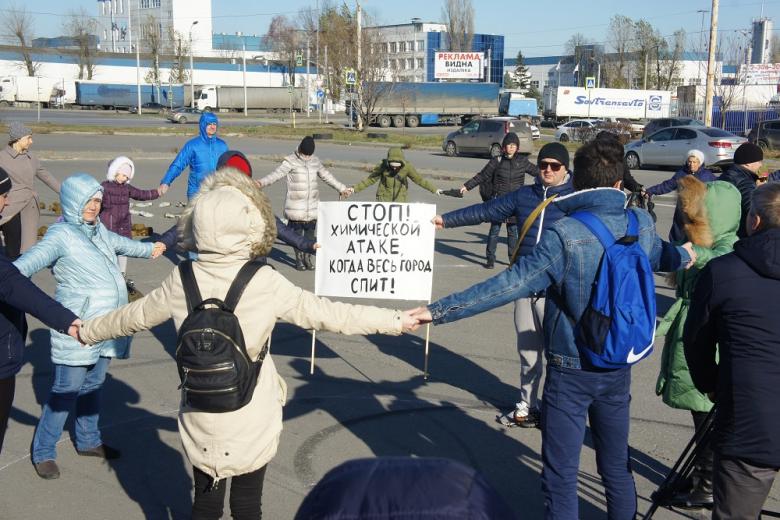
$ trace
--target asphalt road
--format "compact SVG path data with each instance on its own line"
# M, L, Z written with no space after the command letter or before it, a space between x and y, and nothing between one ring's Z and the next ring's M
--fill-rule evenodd
M517 396L517 357L511 305L463 321L431 328L430 379L422 378L424 331L400 337L317 335L316 373L309 375L310 333L282 322L275 329L272 346L273 360L290 387L280 448L267 473L263 501L266 519L290 519L310 488L332 467L351 458L387 455L439 456L456 459L480 470L522 518L542 518L543 510L539 473L541 467L539 430L505 429L495 422L496 413L512 406ZM172 357L175 333L170 322L135 337L130 360L113 362L103 393L101 424L105 442L122 449L123 457L108 464L77 456L67 432L58 445L61 479L45 482L36 476L29 460L29 446L40 410L50 388L52 374L47 330L32 318L25 365L17 380L16 400L0 461L0 516L5 519L71 518L94 519L188 518L191 501L191 472L177 434L178 378ZM655 354L633 368L631 453L639 497L639 512L647 510L650 493L656 489L693 432L689 412L667 408L653 392L661 358L659 342ZM46 165L60 180L74 171L85 171L102 180L108 157L123 152L137 158L136 187L154 188L183 140L153 137L41 135L33 146ZM455 292L498 272L482 269L486 225L438 232L436 246L433 299ZM585 520L605 518L605 499L596 468L592 440L588 432L581 457L579 479L580 517ZM366 173L352 164L377 161L385 152L381 147L318 145L318 153L333 164L332 172L347 185L357 183ZM458 185L486 161L443 157L429 152L409 151L408 157L443 187ZM152 290L175 266L169 257L152 261L129 259L129 273L143 292ZM294 270L291 248L279 244L270 257L277 270L305 289L313 290L313 274ZM231 145L254 155L281 155L293 149L294 142L231 139ZM463 200L435 196L412 185L411 200L436 204L439 213L479 201L474 191ZM157 200L150 208L153 218L134 218L160 231L175 223L163 214L180 212L174 204L161 209ZM674 198L662 196L657 207L659 232L665 236L671 222ZM665 312L674 297L663 278L657 278L659 313ZM281 212L285 188L280 182L266 189L277 212ZM184 178L176 180L163 202L185 201ZM638 171L637 178L647 185L667 178L672 172ZM706 513L661 511L655 518L707 518ZM40 272L33 280L51 294L55 286L49 272ZM255 172L269 173L276 162L254 157ZM780 494L775 488L767 504L768 509L780 510ZM407 308L420 302L381 301L380 305ZM56 196L44 186L39 186L42 201L52 203ZM322 200L336 200L337 193L323 186ZM374 200L370 189L355 196L357 200ZM56 217L48 210L43 213L42 224L51 223ZM506 260L504 244L499 244L500 260Z

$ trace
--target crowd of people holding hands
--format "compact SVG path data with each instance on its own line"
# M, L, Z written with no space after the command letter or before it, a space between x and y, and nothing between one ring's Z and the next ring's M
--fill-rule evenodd
M194 475L193 519L216 519L222 516L228 477L233 518L260 518L264 475L279 446L286 386L265 346L278 319L306 328L349 334L400 334L469 317L512 302L520 367L516 407L496 417L504 426L542 429L542 487L547 518L578 519L577 475L586 422L592 435L610 519L629 519L637 515L637 497L629 459L631 364L609 370L593 366L578 348L578 324L587 310L606 247L576 216L588 212L617 240L637 242L653 271L668 273L676 298L655 332L663 342L656 392L668 406L689 410L697 430L717 402L714 441L700 452L690 483L668 505L713 508L713 518L757 518L780 464L780 410L771 393L780 380L775 361L780 350L780 330L770 305L780 291L780 183L780 173L761 177L763 152L748 142L736 149L734 164L718 177L706 166L701 150L689 150L682 168L664 182L644 189L626 169L622 145L612 136L602 136L580 147L571 159L566 146L555 142L542 145L534 162L518 150L519 138L510 132L503 141L502 152L458 189L460 195L479 186L484 202L435 216L432 223L438 230L488 223L485 268L494 269L500 227L507 228L508 268L480 283L421 307L404 311L333 302L298 287L273 268L259 268L246 285L233 311L243 332L248 357L261 363L249 404L220 414L196 409L183 399L178 418L180 438ZM175 248L188 259L202 299L222 298L245 265L268 255L277 236L295 248L295 269L314 269L320 179L346 199L378 182L377 202L407 202L410 181L433 193L443 193L393 146L366 178L350 188L329 172L315 154L315 140L308 136L267 176L254 178L250 161L218 136L218 118L205 112L197 135L181 149L156 189L133 187L135 163L124 155L111 160L103 183L82 172L58 182L29 151L33 132L17 122L10 125L8 146L0 152L0 220L6 255L0 255L0 331L11 347L0 356L0 450L6 429L27 331L24 313L34 315L51 329L52 387L32 438L31 459L37 475L46 480L60 477L56 448L68 416L74 413L77 454L115 460L122 452L102 441L99 425L101 388L113 358L127 359L132 335L171 319L178 331L192 313L179 268L174 268L154 290L128 304L127 257L154 259ZM187 205L177 224L153 241L131 240L130 200L155 200L188 168ZM647 198L677 191L677 203L668 242L658 235L654 219L644 210L626 207L625 186ZM59 195L62 215L36 243L39 208L32 180L37 176ZM282 220L275 216L263 188L283 179L287 184ZM54 300L38 289L28 277L50 266L57 285ZM305 500L306 518L317 518L312 506L335 500ZM410 470L395 460L387 478ZM408 491L392 500L410 500Z

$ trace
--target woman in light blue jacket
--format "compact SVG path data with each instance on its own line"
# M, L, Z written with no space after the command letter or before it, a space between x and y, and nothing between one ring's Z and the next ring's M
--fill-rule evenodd
M126 285L117 263L117 255L146 258L159 256L165 248L162 244L140 243L108 231L98 218L102 196L102 186L88 174L76 174L63 181L60 194L63 220L52 225L41 241L13 263L27 277L51 265L57 284L55 299L82 318L100 316L128 302ZM54 384L33 438L32 459L37 473L43 478L56 478L60 475L56 463L56 446L70 411L76 408L76 448L80 455L116 458L119 451L102 444L98 427L100 390L111 358L128 358L129 338L120 338L84 347L68 335L51 330L51 354L54 365Z

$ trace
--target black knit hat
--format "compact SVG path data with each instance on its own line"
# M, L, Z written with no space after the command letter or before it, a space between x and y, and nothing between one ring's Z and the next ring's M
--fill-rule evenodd
M738 147L734 155L734 164L741 165L763 161L763 152L759 146L749 142L745 142Z
M10 191L12 187L12 183L10 178L7 172L2 168L0 168L0 195L5 195Z
M298 153L309 156L314 154L315 148L315 142L312 136L305 136L299 145L298 149Z
M506 148L510 144L515 144L519 149L520 143L519 138L517 134L513 132L508 132L505 136L502 142L502 148Z
M555 159L564 165L567 170L569 169L569 153L565 146L558 142L552 142L543 146L540 150L537 159L537 165L544 159Z

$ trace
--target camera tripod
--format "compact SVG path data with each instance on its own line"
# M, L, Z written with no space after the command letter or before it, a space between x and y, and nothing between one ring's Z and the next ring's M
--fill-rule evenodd
M672 498L680 491L681 486L690 476L695 466L695 462L700 452L708 446L712 437L716 410L716 406L713 406L700 428L691 439L675 463L668 475L655 492L651 493L651 505L644 516L644 520L651 519L659 507L671 507ZM772 511L762 510L760 515L775 518L780 518L780 513Z

